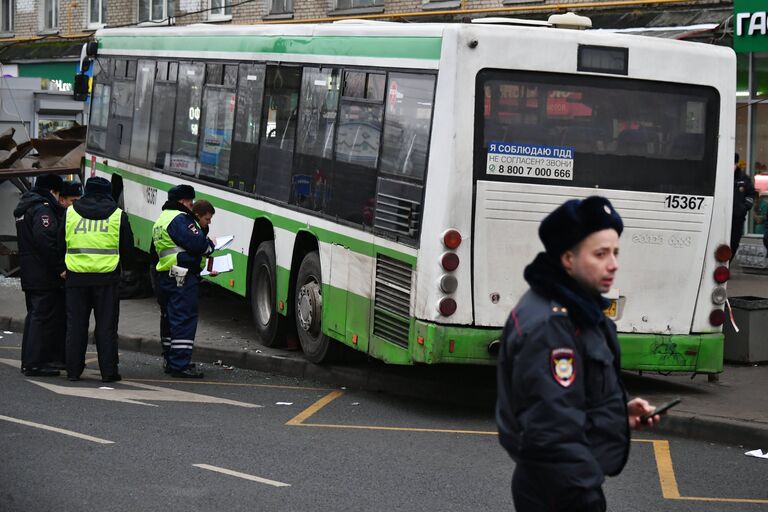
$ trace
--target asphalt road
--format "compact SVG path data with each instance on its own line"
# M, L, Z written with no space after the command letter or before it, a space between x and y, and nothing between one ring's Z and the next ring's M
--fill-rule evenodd
M122 383L103 385L93 371L81 382L70 383L64 378L25 378L18 370L20 335L0 333L0 374L3 395L0 405L0 504L2 512L71 511L375 511L438 511L513 510L508 486L514 465L497 442L491 408L465 408L327 386L274 375L204 364L205 378L203 382L168 379L160 369L160 358L138 353L121 354ZM610 511L768 511L768 489L765 484L768 460L745 457L742 449L640 433L633 442L631 460L622 475L605 483Z

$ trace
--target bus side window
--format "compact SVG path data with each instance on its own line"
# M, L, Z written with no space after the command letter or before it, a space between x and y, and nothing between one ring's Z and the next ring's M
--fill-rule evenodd
M381 84L382 73L365 73L366 81L363 87L360 82L360 71L346 71L341 102L339 109L339 120L336 135L333 185L328 213L353 223L371 226L373 222L377 173L384 107L381 95L377 93L376 83ZM364 93L361 98L361 88Z
M178 86L177 90L172 152L167 170L184 174L197 176L198 172L197 155L201 114L201 105L205 67L203 63L181 62L178 69Z
M390 73L386 104L386 113L382 146L381 171L399 176L404 176L422 181L426 168L428 146L432 117L435 77L431 75L423 75L400 73Z
M338 110L340 73L340 69L304 67L299 112L297 144L291 183L291 204L317 211L325 211L330 196L331 182L333 170L333 143Z
M134 74L134 80L129 80L126 75L130 63L135 61L118 60L116 65L115 80L112 87L107 135L107 146L106 151L109 156L123 160L128 160L130 155L130 144L132 131L135 82L135 66L133 66Z
M233 85L237 77L228 79L233 86L224 85L224 66L220 64L208 64L209 72L204 92L200 142L198 158L199 164L199 173L201 178L224 184L228 182L230 167L230 159L236 102L236 93ZM217 72L209 73L213 67ZM234 66L225 66L231 68Z
M176 81L178 68L178 63L160 61L157 65L156 81L153 92L151 119L148 140L148 159L149 165L159 169L168 169L170 165L170 160L173 137L174 117L177 89Z
M265 92L259 153L259 171L256 176L256 194L287 203L289 199L294 147L297 121L299 95L302 69L298 67L278 66L267 66Z
M266 65L262 64L240 64L239 69L239 75L237 85L237 95L234 133L231 152L228 185L233 188L253 193L255 189L255 177L257 168L260 127Z
M89 118L88 135L87 145L89 150L102 151L106 151L106 143L111 93L112 61L109 59L101 58L96 60L94 65L93 90L91 98L91 110Z
M130 156L131 161L142 165L146 164L147 156L149 130L151 111L151 103L155 78L155 61L141 60L138 64L134 108L134 125L132 133Z
M377 202L374 226L376 232L386 236L416 243L420 229L423 195L423 185L426 169L433 110L435 76L426 74L396 73L390 73L385 101L385 116L380 173L377 188Z

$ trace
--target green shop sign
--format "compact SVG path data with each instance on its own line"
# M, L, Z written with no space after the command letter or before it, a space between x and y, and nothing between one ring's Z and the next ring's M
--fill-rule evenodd
M743 53L752 52L768 51L768 3L764 0L734 0L734 15L733 19L734 31L734 51Z

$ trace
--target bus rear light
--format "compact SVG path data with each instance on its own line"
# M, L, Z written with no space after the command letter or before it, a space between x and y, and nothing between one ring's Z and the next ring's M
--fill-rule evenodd
M717 327L721 326L725 322L726 316L724 310L716 309L711 312L709 317L709 321L711 325Z
M449 342L449 353L453 353L455 348L455 340L451 339Z
M444 233L443 238L443 242L446 248L453 250L457 249L460 245L462 241L462 237L459 231L454 229L449 229Z
M723 244L716 248L715 255L715 259L719 262L723 263L727 262L731 259L732 255L732 249L727 245Z
M460 261L458 255L454 253L450 252L445 252L441 257L441 264L443 268L447 271L454 271L458 266Z
M724 286L716 286L712 293L712 302L717 305L721 305L725 303L727 296L727 292Z
M443 292L447 294L451 294L455 292L458 286L458 282L455 276L448 274L446 274L441 277L440 282L440 287Z
M715 270L713 275L714 279L718 284L722 284L726 282L730 277L730 272L728 268L724 266L718 266Z
M447 297L440 300L438 307L440 314L447 317L453 315L457 309L457 305L455 300Z

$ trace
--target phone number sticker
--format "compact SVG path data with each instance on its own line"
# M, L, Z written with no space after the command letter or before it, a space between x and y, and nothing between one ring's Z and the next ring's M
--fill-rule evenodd
M549 146L498 142L491 142L488 147L486 174L493 175L534 178L535 179L573 180L574 155L574 148L569 147Z

